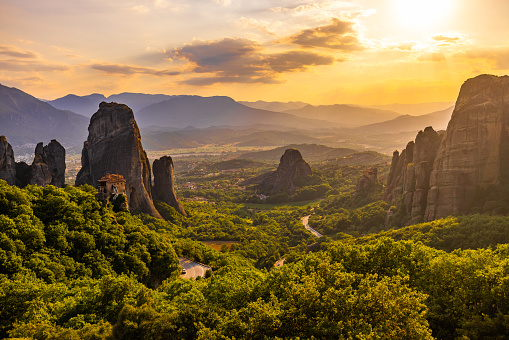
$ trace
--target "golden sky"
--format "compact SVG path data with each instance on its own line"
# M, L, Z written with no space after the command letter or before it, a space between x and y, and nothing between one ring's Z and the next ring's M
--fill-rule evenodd
M362 105L454 101L463 81L480 73L507 74L509 67L509 21L506 17L509 12L509 0L360 0L356 1L236 0L0 0L0 84L19 88L39 98L54 99L70 93L81 95L100 93L107 95L123 92L161 93L168 94L227 95L237 100L302 101L314 104L350 103Z

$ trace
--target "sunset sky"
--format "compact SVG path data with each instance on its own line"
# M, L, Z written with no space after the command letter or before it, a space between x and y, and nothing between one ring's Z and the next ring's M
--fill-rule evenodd
M355 1L237 0L46 0L0 0L0 84L19 88L40 98L53 99L69 94L85 95L96 92L108 95L123 92L161 93L168 94L226 95L238 100L303 101L315 104L349 103L365 104L413 103L454 100L463 81L480 73L507 74L509 69L509 0L359 0Z

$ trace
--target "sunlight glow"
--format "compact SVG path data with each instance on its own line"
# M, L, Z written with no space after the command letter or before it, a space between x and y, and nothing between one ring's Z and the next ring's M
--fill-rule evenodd
M432 29L445 22L453 9L456 0L394 0L395 12L396 19L404 26L410 29L417 29L421 30Z

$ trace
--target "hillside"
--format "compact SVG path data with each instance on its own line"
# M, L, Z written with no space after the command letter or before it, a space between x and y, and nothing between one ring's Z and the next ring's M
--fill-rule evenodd
M14 146L24 145L28 143L48 142L52 139L56 139L64 145L81 145L86 138L87 133L88 119L81 115L72 112L57 109L47 103L43 102L28 94L15 88L10 88L0 84L0 135L5 135L10 144Z
M151 105L139 111L136 118L141 127L153 125L182 128L190 126L197 128L204 128L214 126L249 126L259 124L263 124L269 126L273 129L277 127L288 127L302 129L308 129L324 127L332 127L336 124L315 118L311 119L303 118L290 114L256 109L245 106L228 97L217 96L213 97L185 96L178 96L162 102Z
M237 158L254 160L259 161L279 162L286 149L294 148L299 150L305 160L309 162L327 160L346 156L357 152L356 150L345 148L334 148L323 145L313 144L293 144L281 147L270 150L248 153L241 155Z
M431 112L442 111L454 105L454 102L432 102L428 103L402 104L397 103L381 105L372 105L368 107L379 109L393 111L403 115L408 115L417 116L430 113Z
M355 127L368 124L386 121L401 116L397 113L392 111L368 108L341 104L337 104L335 105L324 105L316 106L308 105L299 109L288 110L284 112L301 117L325 120L339 124L344 127Z
M447 108L447 109L419 116L404 115L388 121L367 125L358 128L360 133L368 134L397 133L411 131L415 131L416 132L423 129L424 127L431 126L436 130L445 130L453 112L454 106Z

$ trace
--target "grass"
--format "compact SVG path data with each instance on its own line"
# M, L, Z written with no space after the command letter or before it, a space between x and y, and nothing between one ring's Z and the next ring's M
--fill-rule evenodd
M272 209L276 207L289 206L298 206L296 207L307 206L314 207L318 205L322 200L323 199L318 199L314 200L302 201L295 202L291 202L275 204L262 204L248 203L244 203L243 206L247 208L261 210L268 210Z

